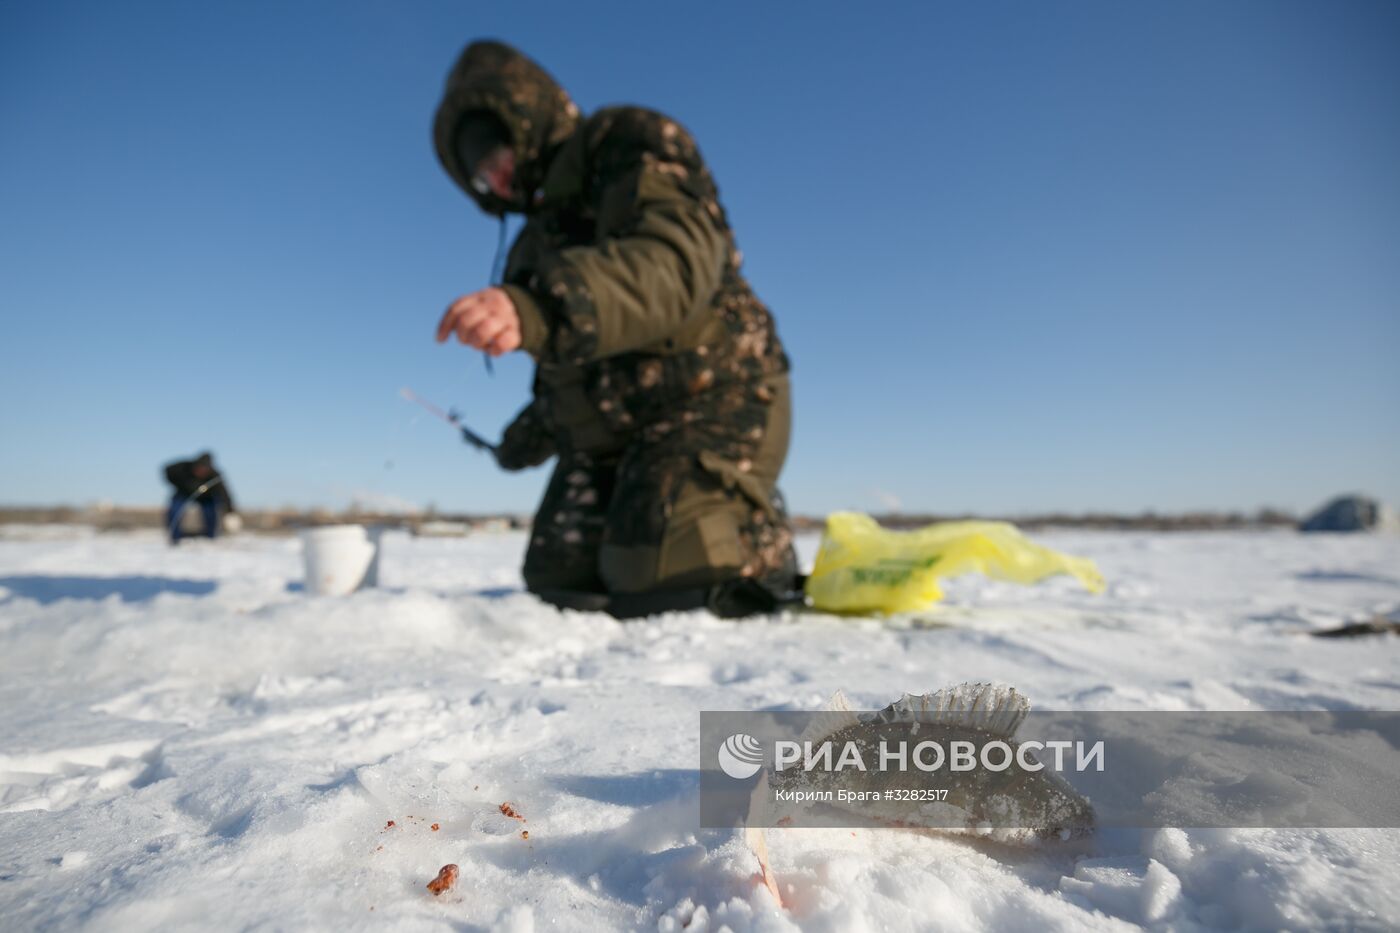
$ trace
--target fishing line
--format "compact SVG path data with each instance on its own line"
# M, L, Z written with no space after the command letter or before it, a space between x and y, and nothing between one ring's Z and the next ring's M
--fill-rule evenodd
M506 247L507 241L507 220L506 213L502 212L499 219L498 238L496 252L492 262L488 280L491 286L498 287L503 284L505 266L508 255ZM483 356L488 374L494 376L494 366L492 357L489 352L483 350Z

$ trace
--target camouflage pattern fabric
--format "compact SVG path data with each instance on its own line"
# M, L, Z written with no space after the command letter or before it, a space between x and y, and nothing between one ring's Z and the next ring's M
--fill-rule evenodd
M456 183L482 202L484 196L474 191L454 149L454 137L463 113L473 110L490 110L503 120L514 136L516 165L524 190L531 190L540 183L550 154L576 131L580 111L563 89L538 64L502 42L481 41L470 44L449 74L445 95L438 109L433 130L436 150L442 164ZM496 200L481 205L495 215L513 207Z
M575 453L561 458L554 470L533 523L523 571L528 589L554 588L601 592L606 590L599 574L599 558L616 476L617 462L614 458L599 458L585 453Z
M509 471L516 471L540 465L557 453L553 431L544 420L541 403L536 399L516 416L513 422L508 427L495 451L495 457L502 468Z
M756 388L744 387L706 397L720 407L702 414L682 411L674 420L649 426L618 455L599 457L583 453L565 454L556 467L535 520L525 563L525 579L531 589L551 588L627 592L709 584L736 577L769 578L796 570L791 528L774 482L785 458L790 421L785 378Z
M535 522L525 576L531 587L577 585L623 592L686 581L769 575L791 565L790 529L776 502L776 482L787 449L789 364L770 315L741 273L742 260L713 179L691 135L676 120L640 107L611 107L584 119L562 88L538 64L500 42L476 42L467 48L450 74L433 130L440 160L459 186L489 213L521 209L528 217L507 258L504 287L520 314L524 347L537 361L533 401L506 432L498 459L508 470L534 465L557 453L560 459ZM462 115L484 109L496 113L512 131L521 191L518 205L473 190L452 147Z

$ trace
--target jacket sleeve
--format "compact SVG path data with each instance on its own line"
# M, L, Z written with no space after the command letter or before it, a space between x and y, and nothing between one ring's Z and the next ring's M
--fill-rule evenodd
M495 452L495 457L499 465L507 471L516 471L539 465L547 460L557 452L552 435L543 420L539 401L535 400L518 414L514 421L505 429L502 439Z
M541 260L527 287L506 286L520 314L524 347L541 362L579 364L635 350L665 339L708 306L719 286L729 254L730 240L714 216L718 204L697 196L698 186L688 183L695 168L640 148L630 163L617 167L601 180L598 199L599 239L594 245L566 248Z

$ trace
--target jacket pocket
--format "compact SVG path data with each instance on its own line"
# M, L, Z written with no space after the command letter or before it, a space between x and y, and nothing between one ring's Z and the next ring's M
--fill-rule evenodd
M704 472L719 484L721 488L729 492L740 492L750 503L763 510L774 522L782 520L769 492L761 480L750 473L739 469L737 464L709 450L698 453L698 461Z

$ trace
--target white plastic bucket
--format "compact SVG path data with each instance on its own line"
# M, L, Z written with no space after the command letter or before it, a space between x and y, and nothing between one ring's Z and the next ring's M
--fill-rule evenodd
M305 570L305 592L317 595L346 595L366 586L374 586L377 582L378 534L371 538L364 527L359 525L338 525L309 529L301 532Z

